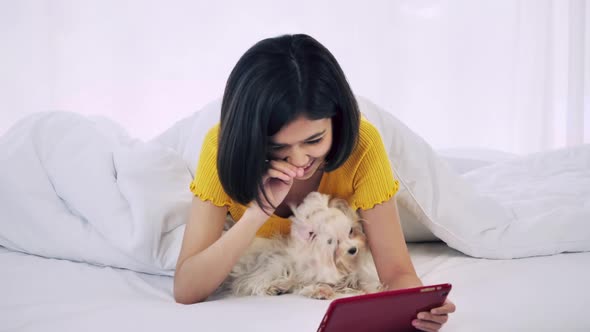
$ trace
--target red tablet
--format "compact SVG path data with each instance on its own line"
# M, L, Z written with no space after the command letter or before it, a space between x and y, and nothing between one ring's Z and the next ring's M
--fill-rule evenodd
M364 331L368 332L393 331L416 331L411 322L416 319L419 312L426 311L442 305L451 289L451 284L440 284L436 285L426 286L414 288L395 290L338 299L332 301L319 327L317 332L331 332Z

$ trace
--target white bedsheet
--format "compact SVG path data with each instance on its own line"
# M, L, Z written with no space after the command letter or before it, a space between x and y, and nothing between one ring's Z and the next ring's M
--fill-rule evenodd
M172 278L107 267L100 267L63 260L50 259L29 255L0 248L0 264L2 271L0 278L0 331L188 331L275 331L294 332L315 331L330 301L312 300L291 295L274 297L219 298L195 305L181 305L174 302L172 295ZM586 288L590 275L590 252L510 260L491 260L471 258L440 243L410 244L410 251L419 275L426 284L450 282L454 287L450 297L459 308L443 331L590 331L590 322L585 316L590 304L590 293Z

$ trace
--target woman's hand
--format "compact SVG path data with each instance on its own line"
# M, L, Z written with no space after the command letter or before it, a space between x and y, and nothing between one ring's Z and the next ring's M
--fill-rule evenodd
M413 326L420 330L430 332L436 332L447 322L448 318L448 314L455 312L456 307L451 301L447 299L444 304L440 307L434 308L428 312L421 312L417 315L417 319L412 321Z
M263 177L262 181L267 200L262 192L259 192L259 196L265 206L259 207L256 203L255 206L270 214L274 211L273 205L276 208L285 198L293 184L294 178L298 176L302 176L304 172L303 168L296 167L285 161L281 160L270 160L267 174Z

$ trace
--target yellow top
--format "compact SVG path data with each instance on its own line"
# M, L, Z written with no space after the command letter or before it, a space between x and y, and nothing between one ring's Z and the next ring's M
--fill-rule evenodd
M390 163L380 135L377 129L363 117L361 118L358 143L347 160L337 169L330 172L323 172L318 191L325 194L346 199L353 209L369 209L376 205L388 200L397 192L399 184L394 178ZM239 221L247 207L233 201L225 192L219 180L216 164L218 140L219 123L209 130L204 140L194 180L190 183L190 189L193 194L204 201L210 201L217 206L227 206L233 220ZM287 235L290 231L290 220L273 214L257 232L257 236L268 237L278 233Z

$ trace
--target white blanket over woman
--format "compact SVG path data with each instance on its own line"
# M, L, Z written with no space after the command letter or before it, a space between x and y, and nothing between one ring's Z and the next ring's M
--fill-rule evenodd
M118 125L104 118L90 118L66 112L39 113L23 119L0 139L0 245L10 249L42 256L124 268L142 272L169 275L173 273L192 196L188 188L198 159L202 140L206 132L218 119L220 105L218 101L176 124L160 136L149 142L133 140ZM423 140L391 115L359 97L360 110L381 131L395 175L402 182L397 198L407 240L440 239L452 247L474 257L511 258L590 250L590 146L586 145L521 157L472 171L461 177L451 171Z

